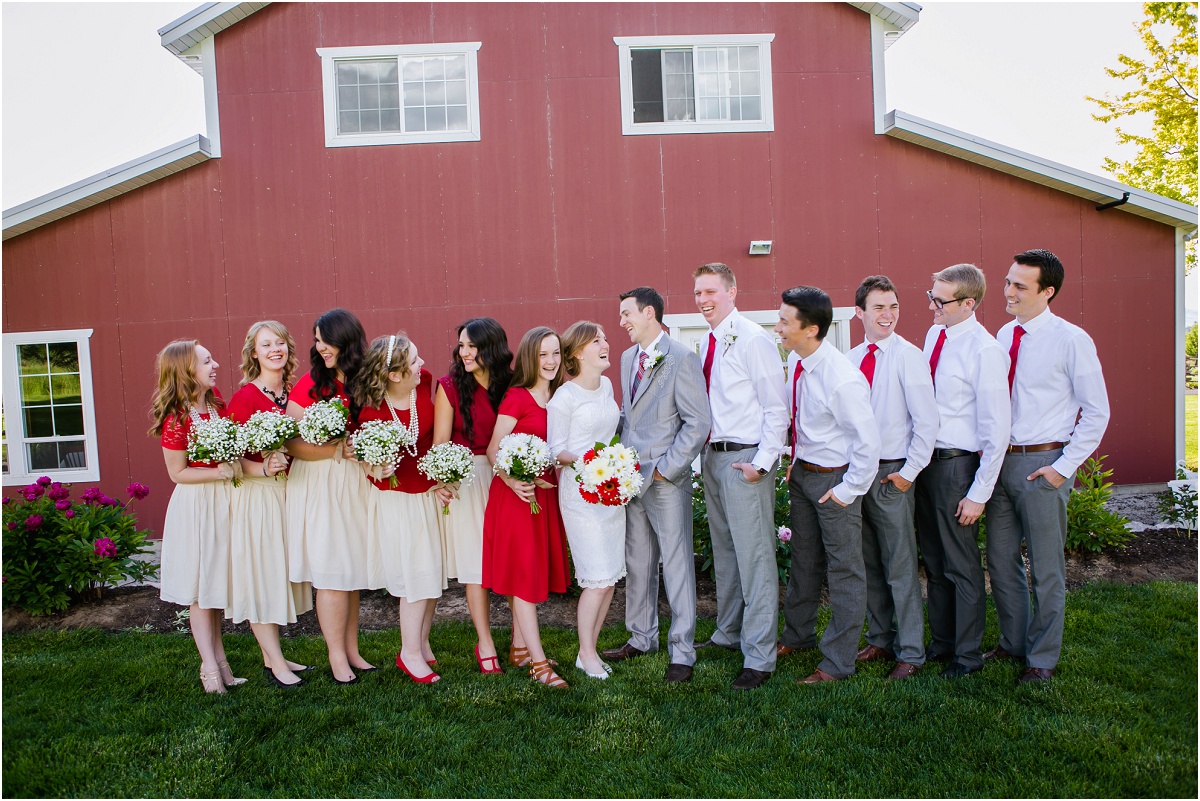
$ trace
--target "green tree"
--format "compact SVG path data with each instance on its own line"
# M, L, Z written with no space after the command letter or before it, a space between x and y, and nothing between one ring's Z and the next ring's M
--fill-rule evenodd
M1197 359L1198 343L1198 330L1196 323L1187 329L1185 336L1185 356L1192 359Z

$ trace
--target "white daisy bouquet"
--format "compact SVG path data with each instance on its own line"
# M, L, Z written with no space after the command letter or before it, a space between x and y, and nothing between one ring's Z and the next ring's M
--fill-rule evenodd
M543 439L529 434L509 434L501 440L496 462L493 467L494 472L498 473L502 472L522 482L532 483L537 479L551 466L552 462L549 446ZM532 514L539 514L541 509L535 498L530 504Z
M369 466L369 471L373 477L379 477L383 468L396 465L403 456L402 449L416 445L413 436L407 427L391 421L372 420L364 423L352 437L350 443L358 460ZM394 474L389 477L389 487L395 488L399 483Z
M299 425L299 432L304 441L314 445L322 445L334 439L342 438L345 434L349 411L338 397L330 400L317 402L308 407Z
M432 447L418 462L418 469L428 478L440 484L465 486L470 484L473 479L474 461L471 449L459 444L447 442ZM442 506L442 514L449 514L449 504Z
M271 454L281 451L286 441L299 435L299 426L295 420L285 415L272 411L257 411L252 414L242 428L246 443L246 452L252 454L262 454L264 459L269 459ZM274 474L277 480L281 474L286 481L287 474L284 472Z
M188 436L187 456L190 461L220 463L224 462L237 463L246 451L246 440L241 428L232 420L214 415L209 420L194 420ZM233 481L234 486L240 486L240 481L235 477Z
M638 494L643 483L638 454L635 450L619 443L619 438L615 436L609 444L597 442L595 446L574 462L572 466L580 486L580 493L584 500L593 504L609 506L624 506Z

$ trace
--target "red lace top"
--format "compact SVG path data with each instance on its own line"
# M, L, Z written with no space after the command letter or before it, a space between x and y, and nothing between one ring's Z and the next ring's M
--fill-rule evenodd
M188 438L193 425L190 415L185 415L181 420L175 417L169 418L164 422L161 437L162 447L167 450L186 451L188 447ZM195 462L188 460L187 467L213 468L217 467L219 463L211 462ZM223 408L214 405L219 417L229 417L229 411L227 407ZM199 414L201 420L210 420L210 415L206 411ZM221 397L220 392L214 388L217 398Z

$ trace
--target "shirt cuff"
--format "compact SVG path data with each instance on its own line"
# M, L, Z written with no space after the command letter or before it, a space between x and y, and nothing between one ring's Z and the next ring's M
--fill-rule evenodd
M844 481L834 487L832 490L833 495L843 504L847 506L854 502L856 498L860 497L862 493L858 493Z
M910 483L914 482L919 474L920 471L913 468L910 463L906 462L904 466L898 471L900 476Z
M754 459L751 463L756 469L762 470L766 470L768 475L772 474L776 467L778 461L778 457L768 458L769 454L759 449Z
M976 503L985 504L989 501L993 493L994 487L990 487L985 489L980 487L976 484L973 484L967 494L966 498Z
M1050 465L1055 471L1069 480L1071 480L1073 475L1078 469L1078 465L1072 463L1066 459L1064 455Z

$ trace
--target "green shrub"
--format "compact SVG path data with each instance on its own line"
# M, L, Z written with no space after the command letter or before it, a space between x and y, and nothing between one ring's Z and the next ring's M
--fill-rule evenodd
M1190 538L1197 525L1197 495L1195 482L1189 481L1182 462L1176 468L1176 481L1170 482L1167 490L1157 495L1158 503L1158 511L1163 520L1185 530Z
M774 521L776 533L776 547L775 554L780 583L787 584L790 567L790 541L791 535L789 510L790 501L786 477L786 468L781 468L776 471L775 482ZM694 551L701 559L701 572L707 572L715 581L715 568L713 564L712 544L705 503L702 479L700 473L692 473L692 502Z
M66 610L72 600L87 592L99 593L123 580L143 581L157 574L158 565L133 558L148 552L146 541L147 531L139 530L131 507L90 487L78 502L70 499L70 487L43 476L35 483L19 489L16 497L4 497L3 566L3 607L17 607L36 615ZM150 490L135 482L126 489L132 499L143 499Z
M1076 478L1078 486L1072 490L1068 499L1067 512L1068 519L1066 545L1066 550L1087 550L1098 552L1107 547L1125 547L1127 542L1137 536L1128 530L1128 519L1107 509L1105 505L1112 495L1112 483L1107 481L1113 471L1103 469L1103 460L1108 457L1102 455L1095 458L1090 458L1079 467Z

